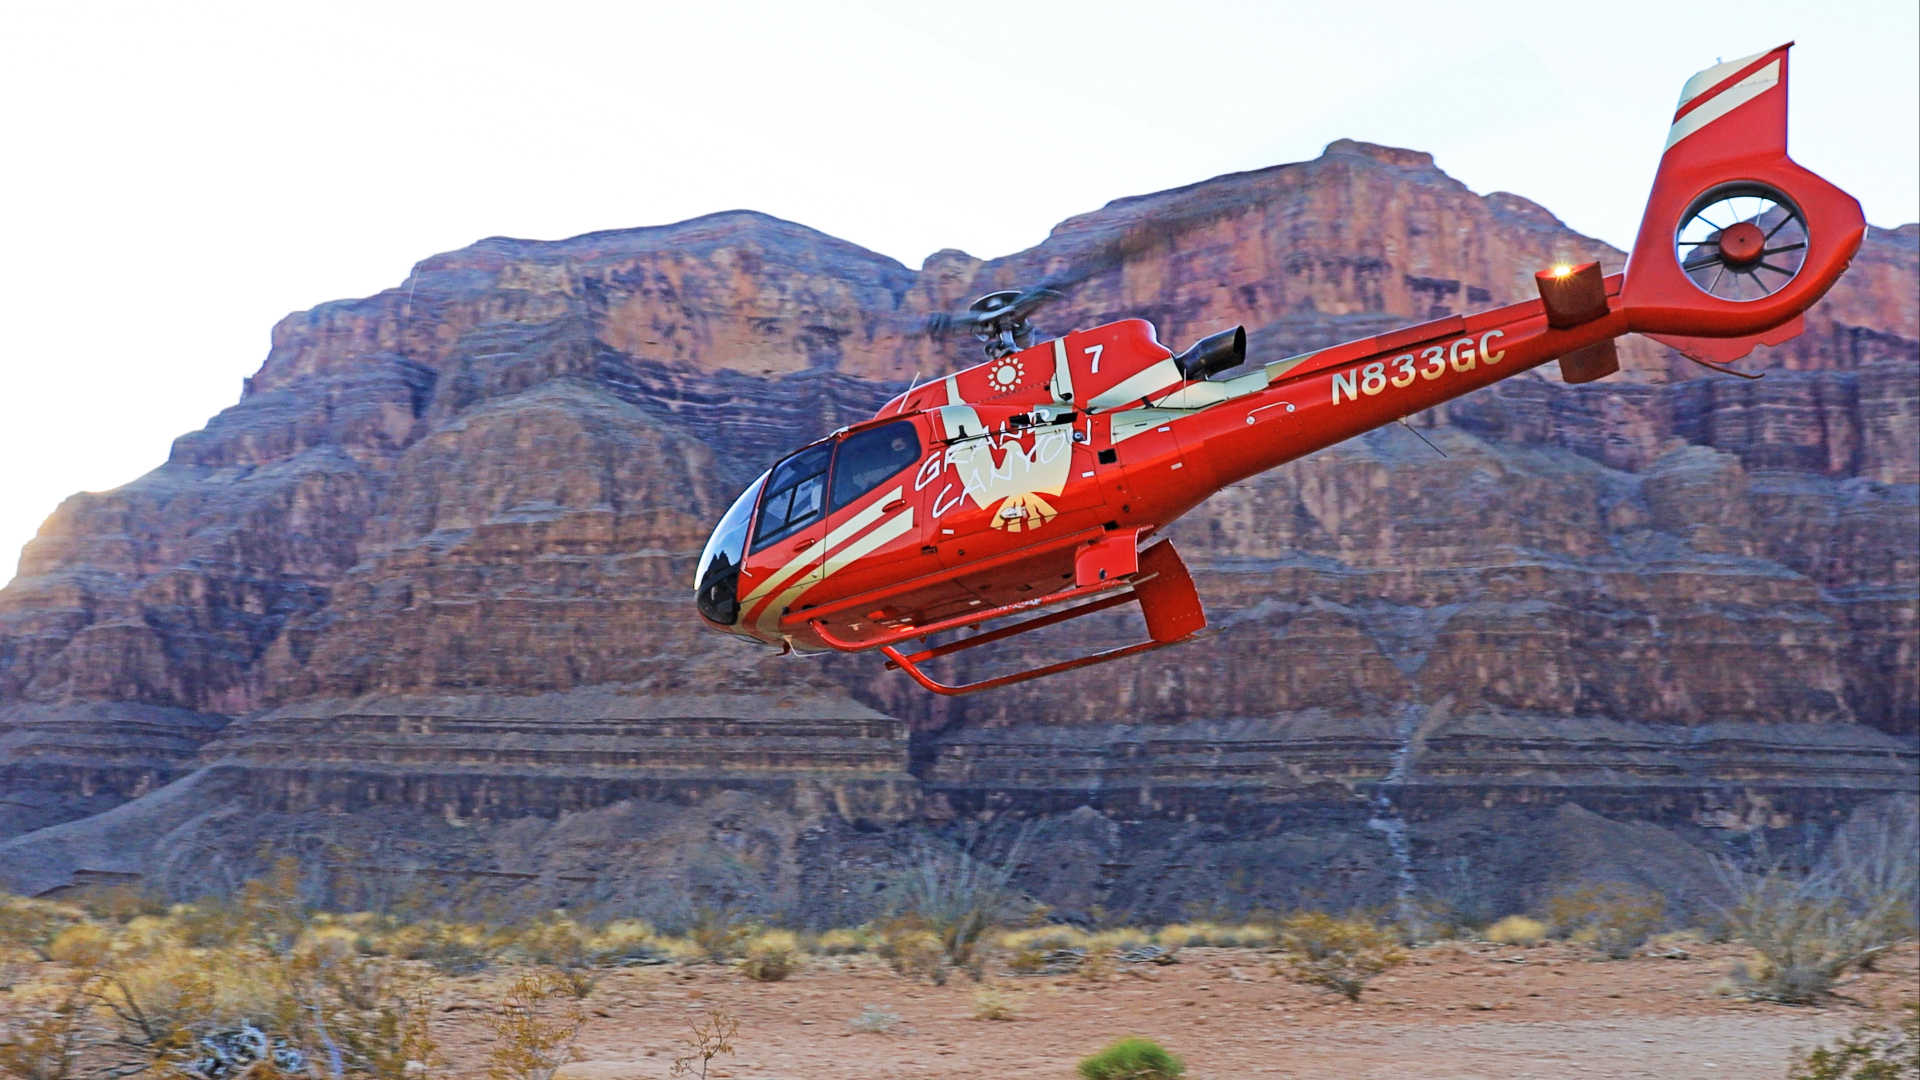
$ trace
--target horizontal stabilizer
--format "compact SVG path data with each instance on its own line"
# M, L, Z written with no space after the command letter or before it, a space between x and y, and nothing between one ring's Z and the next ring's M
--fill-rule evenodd
M1760 334L1735 338L1690 337L1662 334L1644 334L1649 338L1675 349L1692 360L1715 365L1725 365L1746 357L1759 345L1776 346L1799 336L1805 329L1805 319L1803 314L1778 327Z

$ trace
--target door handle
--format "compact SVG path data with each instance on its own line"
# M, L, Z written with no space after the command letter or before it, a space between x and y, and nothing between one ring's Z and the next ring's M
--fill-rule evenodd
M796 553L802 552L813 546L817 541L812 538L808 538L800 541L793 546L792 551Z
M906 503L906 499L902 498L893 500L881 508L882 513L891 513L905 507Z

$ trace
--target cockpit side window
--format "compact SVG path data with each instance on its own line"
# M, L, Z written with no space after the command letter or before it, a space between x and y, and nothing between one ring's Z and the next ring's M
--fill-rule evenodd
M824 508L827 469L833 452L833 443L823 443L803 450L775 466L768 480L754 532L753 550L757 551L819 518Z
M911 421L903 421L851 434L842 441L834 466L831 493L831 509L838 511L919 460L921 446L915 424Z

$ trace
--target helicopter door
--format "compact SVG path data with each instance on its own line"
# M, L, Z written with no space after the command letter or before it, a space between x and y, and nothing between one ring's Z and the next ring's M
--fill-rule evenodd
M801 450L775 466L770 472L756 513L751 543L742 565L739 589L744 618L766 633L776 631L779 618L823 579L828 471L834 448L833 442L822 442Z
M924 492L915 491L916 471L922 464L923 449L929 444L922 419L910 418L855 431L839 441L830 478L823 576L832 582L828 592L836 599L890 586L905 576L903 564L919 556L926 517Z

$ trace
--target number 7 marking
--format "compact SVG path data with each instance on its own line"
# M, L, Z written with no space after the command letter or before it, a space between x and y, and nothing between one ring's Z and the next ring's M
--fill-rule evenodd
M1098 374L1099 366L1101 355L1104 349L1104 345L1094 345L1085 348L1083 351L1091 357L1091 368L1090 373Z

